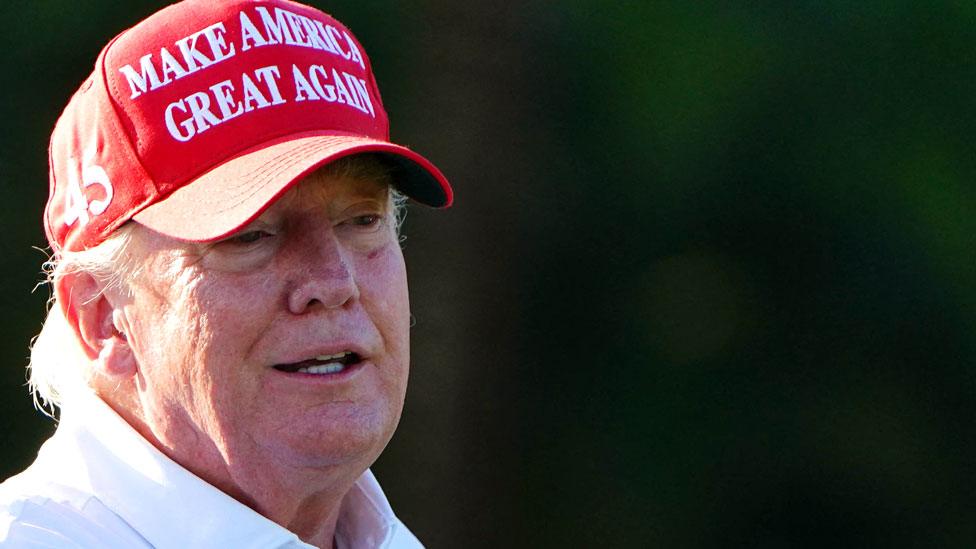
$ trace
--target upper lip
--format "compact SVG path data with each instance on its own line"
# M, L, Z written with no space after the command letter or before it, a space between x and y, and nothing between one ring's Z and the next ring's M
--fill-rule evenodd
M282 360L273 362L272 366L288 365L306 361L312 361L317 360L321 357L332 356L347 353L351 353L357 356L360 361L366 360L370 354L361 346L356 344L345 343L343 344L336 344L312 349L304 352L292 354Z

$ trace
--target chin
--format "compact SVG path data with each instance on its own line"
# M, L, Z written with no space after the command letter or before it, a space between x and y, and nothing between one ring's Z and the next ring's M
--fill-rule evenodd
M387 413L374 412L370 414L357 414L350 417L333 418L328 422L316 425L308 424L301 428L297 427L289 432L284 445L290 457L288 461L297 466L316 468L329 468L344 465L355 466L364 470L375 461L391 439L400 415L391 418Z

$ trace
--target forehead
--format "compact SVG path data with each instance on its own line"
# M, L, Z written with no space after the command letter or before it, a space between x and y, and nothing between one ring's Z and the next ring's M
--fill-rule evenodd
M327 204L360 198L372 198L387 199L392 196L390 189L394 182L391 164L379 155L367 153L343 157L321 167L307 176L267 208L273 209L281 203L313 205L318 204Z
M327 167L314 172L295 185L270 205L268 209L280 208L284 205L327 205L342 206L345 202L365 199L386 200L390 195L390 181L388 176L350 171L336 171Z

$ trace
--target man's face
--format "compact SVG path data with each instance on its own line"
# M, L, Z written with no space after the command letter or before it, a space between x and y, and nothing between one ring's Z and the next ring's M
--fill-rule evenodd
M370 181L314 175L291 190L252 223L227 240L202 244L181 242L141 228L133 244L146 258L143 272L136 274L124 309L128 343L140 367L136 382L146 428L170 456L203 476L230 477L216 480L235 484L248 475L347 465L360 470L372 463L386 445L399 419L407 383L409 314L406 274L386 185Z

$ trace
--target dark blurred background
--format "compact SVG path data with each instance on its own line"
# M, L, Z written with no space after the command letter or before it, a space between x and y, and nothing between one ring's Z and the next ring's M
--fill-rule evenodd
M492 2L335 0L314 3L351 26L373 60L396 138L429 156L453 179L457 206L442 213L415 207L408 216L405 241L415 318L412 380L402 427L375 469L401 518L431 547L971 547L976 545L976 344L975 242L976 3L961 1L913 2ZM46 142L57 116L107 40L164 3L50 0L3 4L0 176L4 270L0 347L6 371L0 378L0 478L24 468L54 426L32 408L24 382L28 342L40 328L47 290L35 291L45 241L39 219L47 193Z

